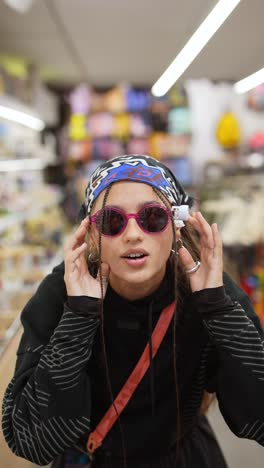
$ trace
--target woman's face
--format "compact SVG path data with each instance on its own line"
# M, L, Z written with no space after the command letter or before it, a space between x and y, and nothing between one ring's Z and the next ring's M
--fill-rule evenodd
M172 227L170 222L163 232L156 234L148 234L141 229L134 218L130 218L125 229L120 235L113 237L102 236L102 261L106 262L110 268L110 282L112 287L122 296L132 300L142 297L151 293L158 287L162 280L165 273L166 263L171 251L173 238ZM106 206L114 206L123 210L127 213L137 213L139 209L148 204L154 202L159 204L165 206L158 196L154 192L151 187L143 183L131 182L124 181L113 184L106 202ZM104 196L104 192L99 196L94 205L92 211L92 215L101 209ZM99 234L94 225L92 225L91 234L93 241L98 245ZM126 258L132 253L144 254L143 259L133 260Z

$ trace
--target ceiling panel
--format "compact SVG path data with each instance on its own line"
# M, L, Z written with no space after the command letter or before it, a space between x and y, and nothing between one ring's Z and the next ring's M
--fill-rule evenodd
M262 20L264 13L264 0L242 0L238 7L226 21L187 70L182 78L190 77L194 78L207 77L218 80L222 79L237 80L242 78L256 71L264 66L264 57L263 53L264 39Z
M151 85L161 74L216 3L216 0L133 0L36 0L31 9L25 14L19 14L12 10L0 0L0 52L18 54L30 60L36 61L44 67L52 67L59 72L62 80L75 81L86 79L92 84L107 86L120 81L129 81L134 84ZM204 77L215 79L239 79L255 71L263 66L263 34L264 0L243 0L184 74L182 79Z
M7 35L16 35L17 39L23 39L23 37L41 38L48 34L57 34L57 28L49 14L44 1L40 0L35 1L27 13L23 14L18 13L6 5L3 0L0 0L0 37Z

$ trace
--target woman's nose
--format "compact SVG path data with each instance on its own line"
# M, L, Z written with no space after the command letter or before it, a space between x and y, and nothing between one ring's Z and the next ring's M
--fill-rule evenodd
M135 218L129 218L125 229L123 235L125 241L138 240L144 239L143 238L144 233L138 224Z

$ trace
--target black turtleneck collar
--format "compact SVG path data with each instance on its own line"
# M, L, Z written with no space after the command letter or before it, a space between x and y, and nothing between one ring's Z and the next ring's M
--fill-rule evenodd
M133 300L129 300L121 296L112 288L109 283L107 291L104 301L104 307L106 310L110 308L112 313L116 311L121 310L123 314L130 314L130 312L136 315L141 315L143 310L146 309L146 311L151 303L152 305L154 313L160 311L174 300L174 290L173 277L169 267L167 267L166 272L162 281L158 288L154 292L149 295L139 299Z

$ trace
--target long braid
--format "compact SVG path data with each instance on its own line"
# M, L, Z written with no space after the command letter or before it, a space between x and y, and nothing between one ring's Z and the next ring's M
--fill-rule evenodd
M176 253L175 245L176 237L175 226L173 218L171 214L171 219L173 234L173 247L174 252L170 259L170 263L173 271L174 277L175 299L177 298L178 305L182 300L182 296L186 293L190 293L191 291L188 277L178 261L178 257ZM187 224L181 230L181 231L185 246L192 256L195 261L200 259L199 238L196 232L191 229ZM180 428L179 401L179 389L177 381L176 358L176 326L177 316L175 311L173 323L174 324L173 333L174 382L175 380L177 408L177 416L179 423L177 426L177 437L176 441L177 447L177 458L179 453ZM215 394L209 394L205 390L200 408L200 414L205 414L208 410L210 405L215 399ZM157 195L164 203L171 213L171 208L169 203L165 196L157 189L153 188L154 191ZM176 457L175 463L176 465L177 459Z
M103 352L108 390L110 395L111 403L113 406L117 415L118 422L120 431L123 455L124 463L124 468L126 468L127 463L126 462L126 457L125 440L124 433L119 414L115 404L114 399L111 382L109 369L106 348L104 332L104 323L103 296L104 298L103 291L103 281L101 264L102 244L102 227L104 219L104 214L100 219L99 229L99 233L98 254L99 258L98 273L100 282L101 292L101 298L99 306L99 310L101 318L101 332ZM106 190L104 196L102 206L102 213L105 208L108 196L111 189L112 185L109 185Z
M179 447L181 431L180 408L180 400L178 379L176 363L176 320L177 322L176 306L175 309L173 319L173 368L175 388L176 398L176 408L177 414L176 425L176 449L175 466L179 455ZM178 292L177 263L178 265L176 248L177 242L175 225L170 205L166 198L158 190L153 187L153 189L156 194L169 210L172 228L173 234L172 256L173 260L173 264L174 292L174 300L177 301Z

